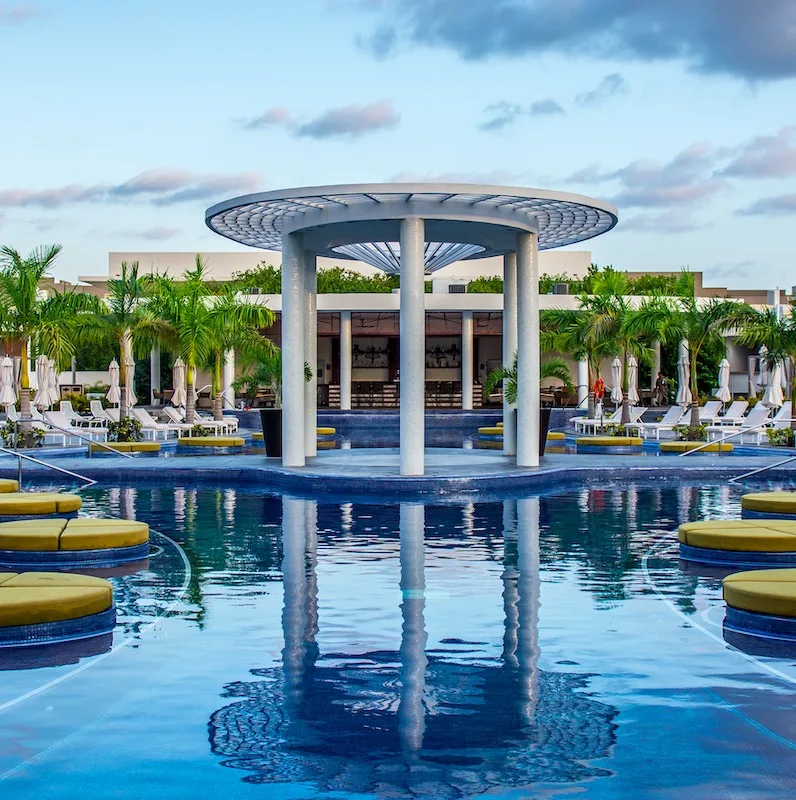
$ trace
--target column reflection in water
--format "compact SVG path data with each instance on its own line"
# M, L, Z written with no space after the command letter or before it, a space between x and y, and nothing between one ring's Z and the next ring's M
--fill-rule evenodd
M298 705L302 699L306 668L314 663L317 653L315 638L317 631L317 586L315 581L314 556L311 561L311 580L307 573L308 517L317 518L317 504L294 498L283 497L282 539L283 553L282 567L284 600L282 619L284 646L282 653L286 701L288 705ZM312 542L315 548L316 533L313 525ZM314 515L308 510L308 504L313 507Z
M516 669L518 665L517 656L517 634L519 626L518 607L519 596L517 583L518 579L517 558L517 514L516 501L506 499L503 503L504 569L502 575L503 588L504 622L503 651L502 656L504 664L510 668Z
M538 695L539 672L538 667L539 654L538 635L538 626L540 595L539 521L540 507L538 498L525 498L517 501L517 559L518 573L517 588L518 594L517 665L520 682L520 709L522 718L527 725L534 724Z
M401 688L398 712L398 725L401 747L406 755L416 754L422 748L425 729L425 710L424 701L427 660L425 653L427 634L425 629L424 530L425 515L423 505L402 503L400 507L400 542L402 635L400 651L401 671Z

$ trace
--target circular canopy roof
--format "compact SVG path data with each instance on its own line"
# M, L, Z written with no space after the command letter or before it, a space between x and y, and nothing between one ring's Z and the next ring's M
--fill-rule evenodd
M400 272L399 220L417 216L425 219L425 271L432 272L456 261L498 255L515 249L517 232L538 232L539 249L549 249L584 241L612 229L618 221L616 209L604 202L579 195L542 190L470 184L357 184L299 188L240 196L215 205L206 211L206 223L212 230L239 243L268 250L282 250L282 235L302 231L306 248L325 256L363 261L387 272Z

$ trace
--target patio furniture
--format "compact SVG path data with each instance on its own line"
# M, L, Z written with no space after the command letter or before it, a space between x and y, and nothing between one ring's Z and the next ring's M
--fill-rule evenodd
M722 416L715 419L714 424L728 426L735 425L735 426L743 424L744 417L749 405L748 401L742 400L736 400L728 408L726 413Z
M648 438L651 436L659 440L662 432L668 431L672 431L675 426L682 424L687 424L683 421L690 412L690 409L675 405L669 408L660 421L647 423L641 422L629 423L626 427L629 433L636 431L644 438Z
M146 438L151 438L154 442L158 437L158 433L162 433L165 441L171 432L178 434L186 429L190 429L191 425L186 425L171 423L162 423L153 418L146 409L136 407L131 410L133 418L137 420L142 426L142 432Z
M754 428L756 429L764 423L770 415L770 409L758 403L743 419L739 427L743 430ZM728 435L729 431L727 425L709 425L707 428L707 435L708 441L712 441L718 438ZM745 434L741 433L738 440L742 442Z
M52 439L64 446L67 444L66 434L50 428L41 420L36 419L30 422L31 427L45 432L43 444L47 444L52 443ZM6 415L7 421L14 423L20 423L20 414L13 405L6 405L4 410Z
M81 437L101 441L106 441L108 432L107 428L74 426L70 422L62 411L47 411L44 415L44 421L56 427L56 428L70 437L81 441Z

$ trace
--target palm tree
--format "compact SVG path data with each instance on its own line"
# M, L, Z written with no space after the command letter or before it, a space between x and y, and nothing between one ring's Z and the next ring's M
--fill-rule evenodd
M251 342L245 346L244 353L245 368L243 372L233 385L237 390L246 392L252 402L260 387L271 390L274 395L274 404L277 408L281 407L282 389L282 350L260 336L260 342ZM312 378L312 371L309 364L304 364L305 379L308 383Z
M230 287L223 284L213 285L206 280L206 269L201 256L197 255L195 268L185 274L184 279L179 282L166 275L155 277L152 296L147 305L147 310L165 324L159 339L183 359L186 369L187 396L186 405L186 422L193 423L195 419L195 403L194 392L197 366L214 363L214 371L218 376L215 399L220 400L220 372L226 350L234 338L268 325L273 321L273 314L263 306L238 302Z
M512 405L517 403L517 356L515 352L512 368L501 367L491 371L487 377L485 388L487 394L493 392L499 383L503 382L504 394L508 403ZM540 363L540 379L557 378L563 382L569 392L573 389L569 371L565 359L553 357Z
M133 376L128 375L127 360L135 353L138 357L147 352L158 338L167 335L168 329L165 323L152 314L145 302L153 290L153 279L150 275L138 276L139 262L121 262L121 276L108 280L108 295L100 312L84 318L78 323L81 333L99 343L112 339L118 354L121 386L120 419L124 419L128 414L128 394Z
M700 352L704 349L725 347L724 336L731 329L745 325L755 312L748 304L736 300L711 299L701 303L694 297L656 297L642 304L637 315L628 325L629 332L639 334L655 333L662 343L686 341L688 347L690 367L690 388L692 396L690 426L695 428L700 426L698 400L698 378L697 359Z
M56 292L48 297L42 297L38 285L47 276L62 248L59 244L36 248L24 257L16 250L7 246L0 247L0 334L6 341L18 344L21 362L20 377L20 407L23 420L31 417L31 399L29 365L32 340L39 352L54 360L58 368L64 368L74 352L74 336L80 314L96 311L99 305L97 298L87 294L72 292ZM30 432L30 422L23 422L23 431Z
M761 311L753 311L744 322L736 341L742 345L754 348L766 347L765 361L770 370L778 364L784 365L790 363L790 372L789 393L793 409L796 409L796 380L793 373L796 368L796 315L792 309L787 316L782 316L774 309L768 308ZM791 429L796 431L796 420L792 413Z

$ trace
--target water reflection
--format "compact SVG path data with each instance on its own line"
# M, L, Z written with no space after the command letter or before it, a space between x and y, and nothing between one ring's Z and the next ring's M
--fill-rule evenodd
M318 511L316 503L284 497L282 527L283 625L284 645L281 664L252 671L259 680L225 686L225 697L242 698L214 712L209 723L210 746L225 766L246 771L245 781L260 783L308 783L327 791L367 792L396 797L456 797L487 792L497 787L526 787L538 782L573 782L610 773L589 761L610 756L615 734L615 709L588 696L588 675L539 670L538 629L540 574L540 505L536 497L494 506L503 514L503 649L500 657L488 657L476 644L454 639L443 640L445 647L427 650L425 575L427 508L406 502L399 507L399 547L401 638L398 649L321 653L315 640L323 621L318 618L317 553Z

